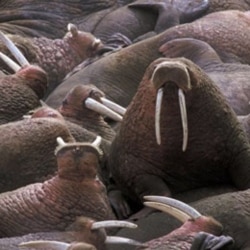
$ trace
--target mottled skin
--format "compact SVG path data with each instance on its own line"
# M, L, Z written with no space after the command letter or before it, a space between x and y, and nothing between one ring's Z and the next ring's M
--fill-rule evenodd
M114 9L133 1L130 0L106 0L96 1L94 5L91 0L86 1L78 0L74 1L54 0L52 1L46 0L42 2L38 0L33 1L33 0L26 1L25 3L21 0L5 0L0 2L0 23L0 29L6 32L6 33L19 34L23 36L28 36L35 37L43 36L51 38L55 38L62 37L66 30L66 25L74 20L80 24L82 22L89 21L89 32L104 15Z
M223 63L219 56L211 46L205 42L196 39L188 38L183 38L179 39L175 39L165 44L165 51L162 52L168 57L172 58L181 56L186 58L192 61L205 71L214 82L220 89L223 94L226 98L230 105L237 115L246 115L250 113L250 107L249 103L250 99L250 84L248 79L250 78L250 67L248 64L230 63Z
M196 234L201 231L207 232L216 235L221 235L222 231L222 225L218 222L212 218L204 216L202 216L194 220L189 220L184 223L181 227L166 235L156 239L154 239L150 241L145 243L148 246L144 249L150 250L150 249L161 250L167 249L171 250L175 250L179 249L184 250L189 250ZM137 248L139 249L143 249L144 248Z
M137 202L142 201L143 196L149 194L170 196L177 193L200 187L218 184L232 183L239 189L246 189L250 186L249 171L249 164L250 150L247 138L234 113L225 100L223 96L213 82L200 68L190 61L184 58L172 59L163 58L154 61L147 69L136 94L128 107L119 130L111 146L109 158L109 168L116 183L126 196ZM162 142L158 146L156 142L154 125L156 92L160 86L153 86L150 80L156 66L167 61L173 64L173 72L164 71L159 78L158 84L162 83L164 90L164 95L161 114L161 132ZM177 91L178 86L185 92L188 120L188 145L186 151L182 153L182 129ZM189 90L185 87L187 83L177 75L181 72L175 70L176 64L181 63L188 71L191 81L191 89ZM169 80L165 80L165 77L171 75Z
M244 130L245 131L249 141L250 143L250 116L249 114L247 115L241 116L237 116L237 117L239 121L242 125Z
M236 1L232 0L210 0L209 3L209 7L207 11L207 13L215 12L216 11L231 10L235 10L246 11L250 10L250 4L249 0L240 0Z
M38 240L52 240L65 242L69 243L74 242L85 242L94 245L98 249L102 250L106 249L105 244L106 235L105 230L101 229L95 230L91 230L91 226L94 221L88 218L84 217L79 217L76 221L63 232L56 231L52 232L31 233L23 236L6 238L0 238L0 244L1 250L19 250L18 245L23 242Z
M30 63L38 65L46 71L48 75L48 81L49 85L46 94L50 93L62 80L72 69L87 58L95 56L96 52L103 46L101 42L97 43L95 37L90 33L82 31L78 31L76 27L75 27L74 31L66 33L62 39L51 39L43 37L35 38L29 38L23 37L16 35L9 36L10 39L15 42L16 46L20 48L24 55ZM5 46L1 44L1 51L5 53L5 54L9 54ZM3 70L9 70L3 64Z
M126 36L132 41L141 36L151 32L159 33L169 28L179 24L192 21L199 17L201 17L209 7L208 2L203 0L189 1L181 2L183 1L142 1L140 0L116 9L104 16L92 32L103 41L106 42L110 36L118 32L119 32ZM88 27L81 26L85 31Z
M76 24L83 30L96 34L100 34L104 40L109 36L119 31L129 37L136 37L149 31L153 31L157 23L161 23L165 27L170 27L173 23L172 19L178 22L183 22L192 20L202 15L208 7L208 2L203 0L190 1L185 1L186 5L179 1L161 1L164 3L159 5L159 1L144 1L148 7L145 9L137 6L136 9L130 8L127 4L134 2L141 4L143 1L124 0L105 0L97 1L93 4L90 0L86 1L66 1L58 0L39 2L38 0L34 1L27 1L23 7L23 1L17 0L10 1L1 1L0 6L0 29L7 33L18 34L25 36L38 37L43 36L51 38L55 38L62 37L67 23L72 22ZM127 28L133 24L133 30Z
M58 119L65 122L65 124L69 130L71 135L74 137L77 142L90 142L90 143L94 141L97 135L96 133L92 132L91 132L80 125L77 124L66 119L60 114L58 110L48 107L41 107L37 109L36 109L32 115L32 118L47 117ZM100 161L99 168L100 166L99 172L101 180L103 181L105 185L108 185L109 179L109 174L106 168L106 161L108 156L111 143L111 141L102 138L101 144L100 147L103 152L103 155L101 160Z
M79 146L73 145L60 149L56 154L58 169L57 175L44 182L31 184L16 190L0 194L1 205L0 212L1 216L0 237L17 236L37 232L64 231L69 225L73 223L78 216L85 216L97 220L103 220L114 219L106 194L106 190L104 185L97 177L97 171L100 154L92 147L86 146Z
M43 180L49 176L54 174L56 170L56 159L54 154L54 150L56 146L56 139L59 135L66 141L74 140L69 131L64 123L54 119L44 118L38 119L30 119L8 123L0 126L1 143L0 146L1 157L0 162L0 188L1 192L11 190L32 183Z
M87 129L92 132L97 134L101 136L108 141L112 141L115 135L115 132L105 120L103 116L98 113L87 108L85 103L86 99L90 97L101 103L101 97L105 97L105 94L93 85L89 84L90 85L80 85L76 86L72 89L69 92L65 97L61 104L58 108L58 111L62 114L65 119L81 126Z
M217 194L210 197L205 197L192 203L188 202L188 203L204 215L213 217L223 225L223 235L227 235L233 238L235 242L233 250L245 250L249 249L250 241L248 236L250 231L250 213L249 209L250 195L249 189L242 191L236 191L228 189L225 193ZM122 229L116 233L117 236L128 237L132 237L137 240L143 242L149 241L155 238L157 238L170 233L177 228L181 226L181 223L171 216L161 212L155 212L146 217L139 219L136 223L138 226L138 230L132 233L132 232L126 229ZM180 196L175 196L175 198L183 200L183 198L190 197L196 192L192 190L191 191L185 192ZM129 250L129 247L120 245L120 250ZM116 250L112 246L111 250Z
M25 114L30 110L40 106L40 100L44 95L47 89L47 74L41 68L36 66L30 65L22 68L16 73L12 75L7 75L0 78L0 124L8 123L12 121L20 120L24 114Z
M164 44L169 41L178 38L184 38L188 37L198 39L206 42L212 46L221 58L223 62L233 62L250 63L250 49L247 41L250 40L248 33L250 20L248 12L232 11L225 11L212 13L195 21L170 28L158 35L129 46L115 53L109 55L91 64L64 81L50 95L46 100L49 105L53 107L58 107L68 91L76 85L94 83L100 89L106 93L107 98L125 107L129 104L148 65L154 60L162 56L162 51L165 51Z

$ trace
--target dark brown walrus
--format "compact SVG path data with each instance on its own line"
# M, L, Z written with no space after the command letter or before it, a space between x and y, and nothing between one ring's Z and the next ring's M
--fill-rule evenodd
M250 187L250 150L248 141L234 113L219 90L208 76L196 65L187 59L181 58L170 59L160 58L151 63L147 69L137 91L124 116L120 129L112 144L109 159L109 167L114 179L124 194L134 201L141 202L143 196L149 194L170 196L183 191L206 186L225 183L232 183L239 189L245 189ZM160 88L163 93L160 126L160 132L155 133L155 109L157 93ZM177 92L186 99L187 124L182 123L180 109Z

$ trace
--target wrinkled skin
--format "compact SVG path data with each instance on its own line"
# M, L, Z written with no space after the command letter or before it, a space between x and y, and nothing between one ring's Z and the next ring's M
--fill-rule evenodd
M226 193L215 194L210 197L205 197L199 200L189 203L193 207L204 215L211 216L221 223L223 226L223 235L227 235L233 238L235 242L233 250L247 250L250 245L249 237L248 237L250 229L249 206L248 207L250 196L249 189L244 191L236 191L228 189L223 191ZM129 231L126 229L122 229L116 233L117 236L128 237L134 237L134 239L144 242L166 235L170 233L177 228L181 226L181 223L171 216L161 212L155 212L146 217L142 218L135 222L138 226L138 230L134 232ZM186 197L191 197L196 192L192 190L177 197L182 200ZM123 250L127 250L131 249L126 246L119 245L119 249ZM115 250L115 248L111 246L111 250ZM204 192L203 188L201 192Z
M20 120L24 114L26 114L30 110L36 108L40 105L40 100L44 95L47 89L48 82L47 81L47 74L39 67L30 65L20 69L18 72L12 75L4 76L0 78L0 124L4 124L13 121Z
M114 131L106 121L105 123L103 116L102 116L96 112L91 110L87 108L85 102L87 98L91 98L99 102L101 102L100 98L105 96L103 92L99 90L93 85L79 85L72 89L65 97L62 103L58 108L58 111L63 115L65 119L81 126L92 132L97 134L101 136L105 139L111 142L115 135Z
M84 30L101 36L102 39L106 40L107 36L114 34L118 31L132 38L148 32L154 30L155 25L159 15L160 24L167 28L173 23L172 19L176 22L180 22L190 21L202 15L208 7L208 2L203 0L187 1L187 6L179 1L163 1L162 7L159 8L159 1L153 2L144 1L147 7L143 4L143 8L136 6L136 10L124 5L134 2L142 3L141 1L123 0L125 1L103 0L93 3L90 1L64 1L58 0L41 2L37 1L27 1L25 7L20 0L14 0L12 1L1 1L0 6L2 11L0 21L0 29L8 33L17 34L24 36L43 36L51 38L55 38L62 37L67 23L72 22L78 25ZM132 23L134 32L128 28Z
M83 69L64 81L50 95L45 101L52 107L58 107L68 91L76 85L93 83L106 94L107 98L125 107L129 104L148 65L154 60L162 56L162 51L166 51L164 44L173 39L188 37L202 40L211 45L219 55L223 62L233 62L250 63L249 46L247 42L250 38L247 38L248 34L250 20L248 11L245 13L237 11L220 12L212 13L193 22L180 25L170 28L158 35L134 44L117 52L104 57Z
M88 130L80 125L78 125L78 124L64 119L67 117L63 117L61 113L60 114L58 110L48 107L41 107L33 111L32 118L38 118L47 117L52 118L63 121L69 130L71 135L72 135L77 142L93 142L96 138L97 134ZM111 142L112 141L107 140L102 137L102 139L100 147L103 152L103 155L99 165L101 169L98 169L100 176L101 180L104 182L105 186L109 184L109 174L107 169L106 168L106 163L107 157L109 153Z
M72 27L64 36L62 39L54 39L54 40L43 37L35 38L30 38L22 37L18 35L8 36L22 52L27 59L31 64L35 64L40 66L44 70L45 70L48 76L48 87L46 93L43 97L48 95L62 80L73 68L83 61L88 58L94 57L99 49L103 47L102 42L90 33L78 30L76 26L71 25ZM2 52L12 58L7 48L1 42L0 46ZM5 63L1 65L3 71L12 73Z
M0 2L1 15L0 22L1 22L0 29L6 33L19 34L25 36L43 36L51 38L55 38L62 37L66 30L66 25L74 20L84 21L84 16L87 17L93 13L101 17L105 14L101 11L106 10L111 11L112 8L116 8L131 2L126 0L122 1L108 0L102 0L97 2L85 1L80 0L72 1L64 1L60 0L46 1L42 2L38 0L34 1L26 1L24 6L23 1L17 0L8 1L4 0ZM97 23L92 21L93 25Z
M246 189L250 186L249 171L249 164L250 150L247 138L233 111L228 105L223 96L210 78L195 64L185 58L171 59L162 58L154 61L147 69L136 94L128 107L119 130L111 146L108 165L114 180L125 195L135 202L142 202L142 197L149 194L171 196L177 193L200 187L218 184L233 184L239 189ZM150 80L156 66L166 62L172 63L173 72L169 71L168 67L163 67L163 72L158 75L158 84L163 84L164 91L160 123L162 140L160 145L156 144L155 132L155 102L157 89ZM188 119L188 145L186 151L182 152L182 128L177 92L178 86L184 89ZM192 89L188 90L180 84L187 84L174 70L180 62L188 70ZM165 79L166 75L170 80Z
M250 4L249 0L240 0L236 1L232 0L210 0L209 3L209 7L207 13L215 12L216 11L231 10L235 10L246 11L250 10Z
M214 235L221 235L222 229L222 225L215 220L209 217L201 216L201 217L195 220L189 220L184 223L181 227L175 230L169 234L145 243L148 246L144 249L149 250L151 249L160 250L169 249L169 250L182 249L189 250L196 235L198 233L201 231L210 233ZM139 249L143 249L144 248L137 248Z
M103 229L95 230L91 230L91 226L93 222L91 219L83 217L78 217L76 222L71 225L63 232L56 231L52 232L45 232L29 234L23 236L6 238L0 238L0 244L1 250L19 250L18 245L23 242L38 240L52 240L65 242L69 243L74 242L85 242L91 244L93 244L96 248L101 250L105 249L105 244L104 242L106 237L106 233Z
M54 119L44 118L39 119L29 119L5 124L0 126L1 141L0 150L2 156L0 160L0 174L1 178L0 187L1 192L15 189L25 185L43 180L54 174L56 170L56 159L54 154L54 150L56 146L56 138L59 136L68 141L72 141L74 140L65 124Z
M0 237L19 236L25 234L39 232L60 231L64 231L69 225L73 223L78 216L85 216L97 220L107 220L115 218L109 205L105 187L101 181L97 177L97 172L100 156L96 149L90 146L81 146L71 145L63 148L56 152L58 171L56 175L47 181L40 183L35 183L10 192L2 193L0 196L1 205L0 212L2 218L1 223Z
M91 32L105 42L107 41L110 36L118 32L119 32L126 36L132 41L141 36L151 32L159 33L169 28L181 23L190 22L202 16L208 8L208 1L200 0L194 1L185 1L185 4L181 1L135 1L130 4L114 10L106 15ZM88 28L84 26L80 26L84 30L88 30ZM131 24L134 28L131 29Z
M181 39L175 39L165 44L165 55L168 57L173 58L182 56L192 61L205 71L214 82L218 86L230 105L237 115L246 115L250 113L250 107L249 103L250 97L250 85L249 81L250 73L250 66L246 64L232 63L223 63L219 56L210 45L200 40L189 38L183 38Z

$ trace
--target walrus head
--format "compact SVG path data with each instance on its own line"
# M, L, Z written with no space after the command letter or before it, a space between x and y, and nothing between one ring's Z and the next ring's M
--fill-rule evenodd
M97 136L96 140L92 143L77 142L69 143L64 142L62 138L58 136L57 141L58 145L55 151L55 154L57 158L58 168L58 173L60 177L68 179L78 179L82 180L84 178L90 179L94 179L98 180L97 176L99 160L103 153L99 146L101 142L101 137Z
M191 82L192 73L185 63L181 61L171 60L163 60L161 59L156 62L155 67L150 80L154 86L157 90L156 106L155 113L155 130L157 143L161 145L160 126L160 115L161 111L162 99L164 94L164 90L163 86L169 85L169 89L178 87L178 96L180 109L181 117L183 132L183 139L182 150L185 151L187 147L188 137L188 126L186 105L185 98L185 92L186 92L192 89Z

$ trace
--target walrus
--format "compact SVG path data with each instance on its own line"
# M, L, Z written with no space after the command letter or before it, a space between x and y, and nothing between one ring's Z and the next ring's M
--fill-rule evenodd
M174 58L175 57L184 57L192 61L198 65L201 69L205 71L214 82L218 86L230 105L237 115L246 115L250 113L250 107L249 103L250 97L250 85L249 81L250 73L250 68L249 64L233 63L224 63L221 59L216 51L207 43L203 41L197 39L189 38L182 38L178 39L174 39L166 43L162 52L166 57Z
M172 196L181 192L210 185L231 184L238 189L246 189L250 187L249 161L250 151L248 140L236 116L222 94L205 72L188 59L182 58L169 59L161 58L152 62L148 67L133 99L128 107L119 130L111 145L110 154L108 160L108 166L112 176L118 187L122 190L123 194L136 204L141 204L144 195L155 195ZM155 108L157 103L161 103L160 107ZM161 95L162 101L158 101Z
M46 91L48 86L48 77L46 72L39 66L30 64L26 57L22 54L20 50L15 46L11 40L10 40L0 32L0 39L7 47L13 55L18 61L19 65L17 64L3 53L0 53L0 57L16 72L10 75L5 75L0 78L0 119L0 124L2 124L21 119L23 115L31 109L33 109L41 105L40 99L44 97Z
M46 98L46 103L53 107L57 107L69 90L78 84L86 84L93 83L99 88L106 93L107 98L125 107L129 104L137 89L139 83L148 65L154 60L163 56L162 51L165 51L165 44L171 40L179 38L192 38L204 41L211 45L218 54L223 62L233 63L241 63L250 64L250 47L248 43L250 39L248 36L250 19L249 16L250 12L245 12L233 10L225 11L215 12L198 19L192 22L179 25L172 27L157 35L143 40L102 58L89 65L65 80Z
M48 75L48 88L46 94L47 95L53 90L72 69L87 58L95 56L98 50L103 47L101 40L97 38L89 32L80 31L74 24L69 23L67 26L67 32L62 39L51 39L44 37L39 37L29 38L18 35L8 35L2 34L14 42L31 64L35 64L41 67ZM9 55L4 44L0 43L0 47L1 51L8 55ZM2 70L11 71L5 65L1 64Z
M8 123L0 126L0 133L1 139L0 150L1 154L0 163L0 192L9 191L31 183L42 181L54 175L57 169L56 160L54 153L54 149L57 144L55 139L59 136L68 141L75 141L68 128L63 121L50 118L39 118L35 119L27 119Z
M114 220L115 218L108 200L105 187L98 177L97 169L102 153L99 147L101 139L101 137L97 137L94 142L90 143L65 142L61 137L57 137L57 146L54 150L57 163L57 174L46 181L34 183L12 191L0 194L0 200L1 204L0 209L1 220L0 233L0 237L19 236L30 233L40 232L63 231L74 222L77 217L82 216L88 217L97 221L106 220Z
M46 249L55 247L59 247L62 243L66 244L80 242L88 244L95 246L98 250L102 250L107 249L107 245L115 245L120 242L123 244L134 245L140 245L140 243L129 238L116 236L110 236L107 230L111 228L127 228L129 231L137 228L137 225L131 222L116 220L112 220L96 221L87 217L81 216L75 219L77 220L64 231L42 232L29 234L17 237L1 238L0 243L1 250L5 250L34 249L42 249L40 248Z

